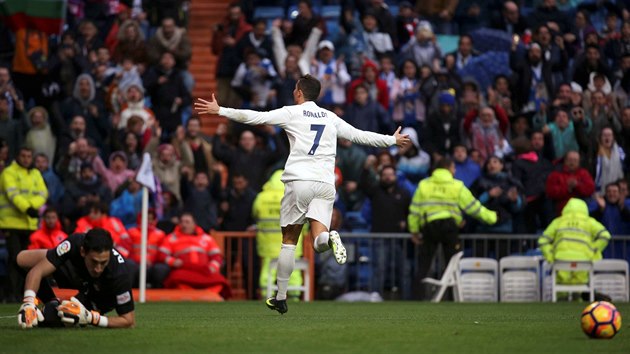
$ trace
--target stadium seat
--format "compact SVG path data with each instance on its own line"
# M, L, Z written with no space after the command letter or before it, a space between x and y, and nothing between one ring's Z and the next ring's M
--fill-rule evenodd
M498 301L498 263L495 259L487 258L465 258L460 260L459 265L459 280L461 299L462 302L494 302Z
M589 292L590 298L590 302L594 301L593 270L593 262L589 261L555 261L551 267L551 290L552 302L557 302L557 292L569 292L570 294L573 292ZM556 284L557 271L585 271L589 272L588 282L585 284Z
M439 288L432 298L431 302L440 302L442 299L448 287L453 287L454 301L459 302L461 298L461 292L460 287L458 266L463 255L461 251L452 256L440 280L432 278L426 278L422 279L423 283L439 286Z
M339 5L323 5L321 9L321 15L323 19L328 20L333 20L338 21L338 20L341 15L341 6Z
M261 19L266 20L267 26L267 30L270 31L272 27L273 20L280 18L280 19L285 18L285 12L283 7L277 6L260 6L255 8L254 15L254 19Z
M508 256L500 259L499 266L500 302L531 302L540 301L540 271L539 258L534 256Z
M296 259L295 264L294 271L303 271L303 285L299 286L293 286L289 285L287 288L287 291L299 291L303 293L303 297L305 302L311 301L310 294L310 274L309 270L310 266L308 260L301 258L303 259ZM277 285L271 282L276 278L273 276L274 272L277 268L277 258L270 261L269 268L269 272L267 278L267 297L273 296L273 292L278 290Z
M594 263L593 268L594 276L593 281L593 285L596 290L611 297L613 301L629 301L629 292L628 288L629 284L629 276L628 263L626 260L618 259L604 259Z

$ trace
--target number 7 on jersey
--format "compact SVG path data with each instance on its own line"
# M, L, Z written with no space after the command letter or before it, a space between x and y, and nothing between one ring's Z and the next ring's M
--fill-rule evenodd
M308 151L308 155L314 155L319 145L319 143L325 127L325 125L316 124L312 124L310 130L312 131L316 131L316 136L315 134L314 142L309 152Z

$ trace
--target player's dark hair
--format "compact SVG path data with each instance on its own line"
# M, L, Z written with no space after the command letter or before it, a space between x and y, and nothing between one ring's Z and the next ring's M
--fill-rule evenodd
M85 253L90 253L88 252L94 251L98 253L111 250L113 247L113 240L110 232L104 229L100 228L95 228L88 231L85 235L83 242L82 247Z
M297 86L299 90L303 93L305 100L310 101L314 101L318 99L321 89L321 85L318 79L308 74L301 77L298 81Z
M450 157L443 157L443 158L436 162L434 169L450 169L454 162Z

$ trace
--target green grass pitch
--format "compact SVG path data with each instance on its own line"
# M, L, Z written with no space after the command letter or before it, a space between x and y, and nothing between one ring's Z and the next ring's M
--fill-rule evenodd
M136 306L137 327L129 330L111 330L96 328L46 329L23 330L17 327L16 316L18 305L0 305L0 353L257 353L548 353L630 353L630 304L616 304L622 315L628 315L620 333L611 340L591 340L581 332L579 317L586 303L486 304L424 303L410 302L358 303L322 302L289 304L289 313L282 315L267 309L262 302L191 303L151 303Z

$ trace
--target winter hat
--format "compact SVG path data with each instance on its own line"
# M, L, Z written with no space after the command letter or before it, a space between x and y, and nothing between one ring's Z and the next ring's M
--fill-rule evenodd
M442 105L451 105L451 106L455 104L455 97L452 91L450 90L445 90L440 93L439 98L439 103Z

